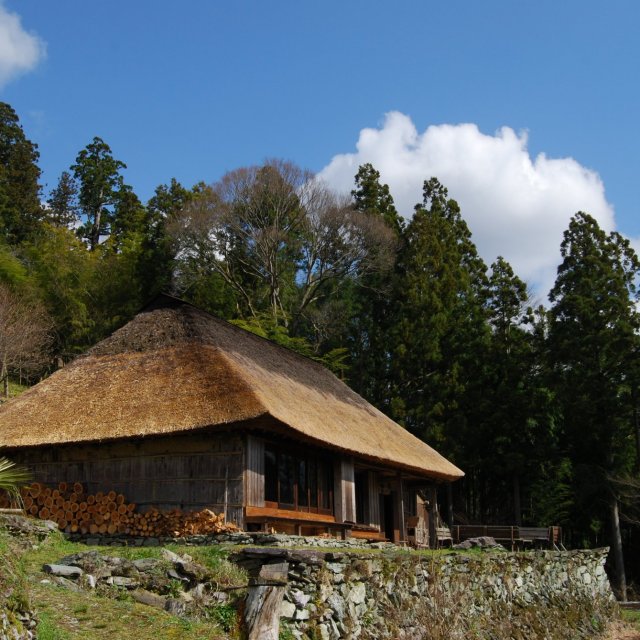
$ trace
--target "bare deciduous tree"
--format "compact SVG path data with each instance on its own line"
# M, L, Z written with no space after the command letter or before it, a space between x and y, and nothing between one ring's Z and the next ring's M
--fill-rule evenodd
M9 390L9 376L12 371L20 371L28 374L36 371L48 361L48 349L52 341L52 321L43 306L36 302L31 302L20 297L4 284L0 284L0 381L3 385L4 395L8 398Z
M183 290L188 286L189 280L209 272L217 272L245 303L250 314L254 316L266 306L275 322L287 324L290 319L298 317L329 290L329 284L338 285L347 278L353 278L375 270L389 269L393 259L395 236L381 218L354 210L348 199L340 199L310 173L288 162L273 159L258 167L243 168L227 173L207 194L191 203L172 224L170 231L177 245L178 266L176 274Z

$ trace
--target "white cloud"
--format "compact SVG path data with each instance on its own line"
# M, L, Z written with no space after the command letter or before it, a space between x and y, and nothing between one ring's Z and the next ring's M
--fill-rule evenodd
M475 124L445 125L431 126L420 134L409 117L399 112L390 112L379 129L362 129L355 153L336 155L320 173L321 177L337 190L350 192L359 165L369 162L381 173L382 180L389 185L398 209L405 217L412 215L414 205L422 199L422 183L434 175L448 188L450 196L458 201L480 252L489 266L499 254L510 262L519 276L527 281L541 297L545 297L553 283L560 258L559 247L571 216L580 210L588 211L606 231L614 228L614 208L606 201L603 184L597 173L582 166L572 158L552 159L541 153L533 160L527 150L527 133L518 134L506 126L492 136L481 133Z
M0 89L17 76L33 69L46 55L46 47L44 42L36 35L27 32L23 29L20 18L17 14L9 12L3 5L2 0L0 0Z

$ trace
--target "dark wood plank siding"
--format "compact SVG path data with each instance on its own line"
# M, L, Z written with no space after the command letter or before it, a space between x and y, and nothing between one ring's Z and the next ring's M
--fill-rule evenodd
M247 506L265 507L265 486L264 467L265 445L264 441L249 434L247 441L245 452L247 462L246 467L245 488L246 486L246 502Z
M355 491L354 468L353 458L342 458L334 464L334 501L335 517L338 522L355 522L356 518L355 507Z
M51 485L61 482L82 482L89 493L113 490L124 495L128 501L135 502L142 512L151 505L164 509L177 507L188 511L207 507L218 513L226 510L228 520L243 525L243 453L244 447L242 437L232 434L226 434L180 435L127 442L61 446L18 451L11 455L31 469L35 480Z

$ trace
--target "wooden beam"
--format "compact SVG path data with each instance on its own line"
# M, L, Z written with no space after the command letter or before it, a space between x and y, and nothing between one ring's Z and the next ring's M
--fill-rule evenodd
M398 511L399 527L400 531L399 540L401 542L405 542L407 534L406 530L404 508L404 497L403 478L402 473L400 470L397 475L398 495Z
M313 513L300 511L288 510L264 507L247 506L245 509L245 518L261 517L284 518L292 520L327 523L328 524L336 523L336 519L333 515Z
M287 582L289 565L286 561L278 564L264 565L261 569L258 577L250 581L244 612L244 630L248 640L278 640L279 634L280 611Z

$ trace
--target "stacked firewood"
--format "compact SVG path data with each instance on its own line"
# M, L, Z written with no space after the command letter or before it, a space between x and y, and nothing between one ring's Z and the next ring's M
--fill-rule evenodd
M216 514L207 508L196 512L184 512L178 509L162 511L153 507L142 513L136 511L136 505L126 501L125 496L114 491L86 494L82 484L61 482L56 489L37 482L20 490L25 511L32 516L55 522L60 529L68 533L97 534L120 534L145 537L170 536L179 537L189 535L232 532L239 530L235 524L225 522L224 514ZM0 508L9 507L10 503L8 496L0 491Z
M239 530L237 526L232 523L225 523L224 513L216 514L208 509L192 512L184 512L178 508L168 511L162 511L152 508L143 514L134 513L132 519L132 529L139 532L134 535L170 535L176 537L212 533L225 533ZM148 531L162 532L148 534Z

